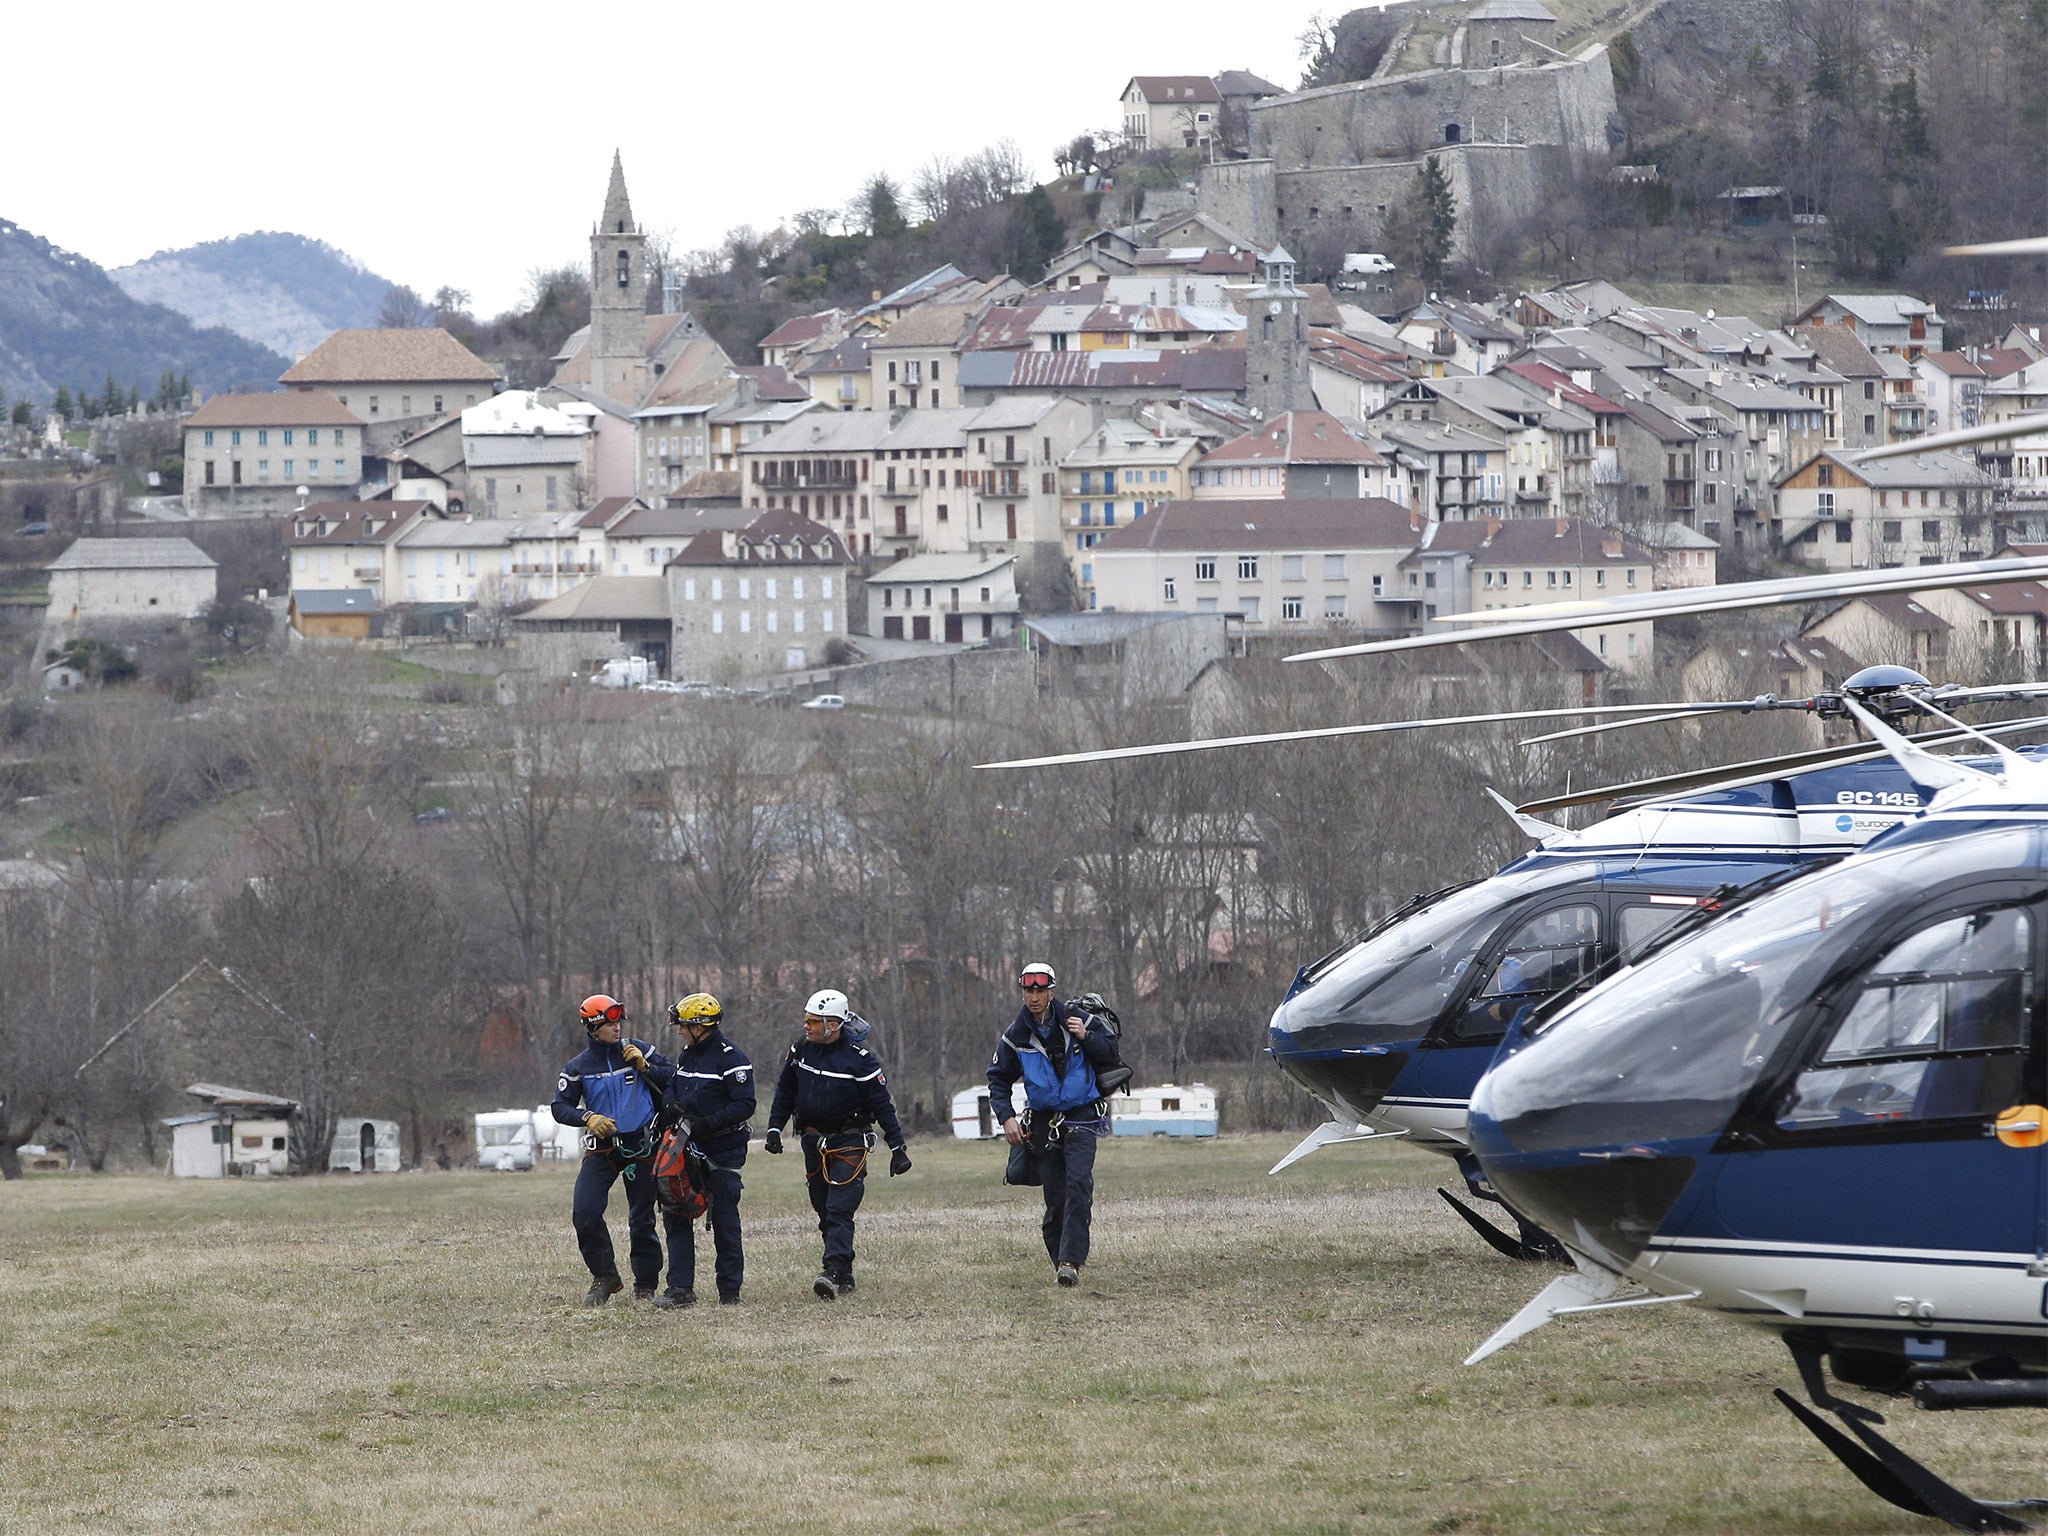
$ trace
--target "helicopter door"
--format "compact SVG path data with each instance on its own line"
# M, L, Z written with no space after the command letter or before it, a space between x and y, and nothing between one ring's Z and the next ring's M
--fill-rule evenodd
M1753 1238L1792 1237L1820 1244L2034 1253L2040 1242L2043 1153L2013 1148L1992 1132L2000 1115L2042 1104L2041 975L2043 907L2006 900L1928 918L1889 944L1824 1002L1824 1017L1790 1076L1759 1101L1742 1141L1756 1152L1726 1159L1713 1196L1731 1231Z
M1553 908L1520 921L1508 935L1483 983L1458 1010L1444 1045L1473 1046L1500 1040L1517 1014L1581 980L1598 964L1601 926L1601 907L1591 901Z

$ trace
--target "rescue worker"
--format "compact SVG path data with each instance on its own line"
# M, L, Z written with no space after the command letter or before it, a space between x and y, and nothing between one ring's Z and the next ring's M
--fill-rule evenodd
M665 1103L669 1116L687 1123L685 1133L709 1163L706 1190L715 1255L715 1277L720 1304L738 1304L744 1271L739 1204L743 1185L740 1173L748 1151L749 1123L758 1103L751 1060L721 1032L722 1008L716 996L699 991L679 1000L668 1012L685 1039ZM655 1300L656 1307L673 1308L695 1304L695 1225L673 1210L663 1212L669 1259L667 1290Z
M1041 1234L1059 1286L1074 1287L1089 1256L1096 1140L1108 1130L1108 1108L1096 1075L1120 1064L1116 1035L1088 1011L1055 997L1056 976L1051 965L1036 961L1019 972L1022 1008L1000 1036L987 1074L990 1108L1011 1147L1029 1142L1040 1164L1044 1205ZM1014 1109L1013 1088L1022 1078L1027 1103L1021 1115Z
M812 1287L815 1295L827 1301L854 1292L854 1218L863 1197L872 1128L878 1124L891 1151L890 1176L908 1172L912 1166L880 1061L844 1034L851 1013L845 993L830 988L814 993L806 1005L803 1039L791 1045L782 1063L764 1144L768 1154L782 1153L782 1127L793 1117L799 1131L811 1204L817 1214L823 1243L823 1266Z
M656 1143L656 1104L669 1088L675 1068L646 1042L622 1038L626 1008L610 995L595 994L582 1001L579 1014L591 1044L564 1067L551 1108L557 1123L583 1128L585 1152L573 1195L572 1221L581 1253L593 1278L584 1304L598 1307L623 1288L605 1218L610 1188L622 1175L626 1182L629 1246L637 1300L655 1296L663 1257L655 1233L652 1158Z

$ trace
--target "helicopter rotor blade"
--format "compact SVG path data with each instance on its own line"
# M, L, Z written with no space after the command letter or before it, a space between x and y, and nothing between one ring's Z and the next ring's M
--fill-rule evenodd
M1522 739L1520 745L1528 746L1593 735L1608 731L1699 717L1709 712L1696 709L1599 723ZM1747 713L1758 710L1795 709L1810 711L1816 706L1812 699L1784 700L1760 698L1747 704L1734 704L1723 706L1719 713Z
M2014 239L1957 245L1945 248L1941 254L1951 257L1967 257L2048 254L2048 237L2024 237Z
M1874 593L2002 584L2048 579L2048 557L2033 557L1821 575L1667 591L1594 603L1487 610L1486 617L1469 614L1439 616L1439 622L1479 623L1487 628L1434 633L1293 653L1285 660L1301 662L1456 645L1476 640L1525 636L1703 614L1822 601Z
M1592 706L1543 710L1510 711L1485 714L1358 724L1228 737L1165 742L978 764L982 769L1011 769L1065 765L1171 755L1226 748L1463 725L1486 724L1533 719L1561 719L1606 714L1628 714L1676 710L1708 713L1743 706L1716 702L1697 706L1660 704Z
M1922 436L1883 446L1854 451L1842 456L1852 464L1932 452L1986 442L2012 439L2048 430L2048 414L2034 413L1941 433Z
M1517 807L1523 814L1536 815L1608 801L1644 804L1709 789L1733 789L1816 768L1872 760L1886 755L1885 749L1867 741L1842 745L1578 791L1533 800ZM2036 716L1983 728L1988 735L2014 735L2048 726L2048 716ZM1968 739L1962 732L1948 731L1918 735L1910 739L1922 747L1953 745Z

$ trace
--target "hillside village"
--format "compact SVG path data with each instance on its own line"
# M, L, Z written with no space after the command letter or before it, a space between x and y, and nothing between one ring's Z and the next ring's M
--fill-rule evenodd
M1392 238L1310 259L1292 227L1308 168L1281 165L1335 97L1374 98L1371 79L1289 93L1234 69L1214 76L1133 76L1109 90L1128 141L1169 146L1177 185L1131 187L1142 157L1084 171L1104 217L1024 271L945 262L832 304L794 303L784 270L759 280L776 317L733 342L734 308L660 275L623 158L592 164L588 204L560 216L584 248L588 301L519 374L456 323L331 331L255 392L204 394L168 372L156 398L9 424L0 476L0 617L12 684L0 701L0 943L91 954L75 975L0 966L33 1030L0 1035L0 1147L61 1112L76 1157L153 1144L183 1078L143 1052L120 1066L135 1094L73 1081L76 1063L205 964L226 964L355 1054L333 1059L279 1033L256 1086L326 1109L404 1114L414 1162L491 1086L515 1094L558 1059L568 999L600 986L655 1014L682 981L773 1010L853 968L869 977L925 1119L959 1088L965 1016L1004 1001L1013 961L1056 951L1137 1007L1130 1046L1160 1072L1232 1063L1227 1114L1282 1125L1308 1108L1275 1080L1248 1027L1302 963L1408 898L1511 858L1527 830L1486 803L1823 744L1830 728L1810 713L1531 744L1514 731L1363 737L1088 779L976 773L973 763L1171 736L1247 734L1493 708L1818 692L1879 661L1963 683L2048 676L2048 594L2039 583L1892 592L1760 619L1616 623L1523 642L1282 668L1278 658L1325 643L1414 634L1442 616L1789 574L1961 562L2048 547L2048 441L2032 436L1871 461L1857 455L2048 405L2048 347L2016 310L1972 308L1962 320L1905 287L1827 284L1768 314L1676 307L1596 276L1469 293L1420 283ZM1480 227L1513 179L1435 166L1453 148L1497 168L1529 148L1483 139L1455 93L1554 65L1531 0L1478 0L1458 28L1402 47L1449 105L1404 175L1421 192L1440 168L1455 220ZM444 1040L394 1030L411 987L463 1025ZM1313 196L1374 196L1355 165ZM1606 65L1600 41L1575 44L1581 74Z
M1433 38L1415 9L1368 78L1289 92L1251 73L1131 77L1116 98L1125 152L1194 155L1185 190L1126 195L1109 172L1090 174L1107 213L1149 213L1092 229L1036 270L971 272L946 263L864 303L794 314L735 356L692 311L681 285L656 282L622 161L613 157L588 235L589 323L569 334L537 387L519 388L443 326L337 330L297 359L269 392L190 399L161 422L183 489L124 550L89 497L52 532L82 539L56 561L38 655L189 609L182 524L249 523L277 529L281 578L220 595L272 601L296 645L485 642L521 675L811 693L877 687L876 666L993 648L1045 657L1168 625L1209 658L1295 648L1312 636L1409 634L1448 614L1798 570L1876 568L1989 557L2048 536L2048 446L2023 440L1858 464L1859 451L2035 410L2048 394L2048 350L2034 328L2010 323L1993 343L1952 349L1936 304L1903 291L1823 291L1789 314L1736 315L1653 304L1597 277L1482 299L1432 292L1390 309L1415 280L1377 250L1304 264L1287 244L1394 235L1389 210L1418 186L1442 189L1451 255L1542 197L1544 164L1599 153L1616 86L1610 41L1566 29L1538 0L1483 0ZM1842 658L2017 653L2035 669L2048 642L2048 597L2020 588L1860 603L1815 622ZM1656 636L1642 624L1579 632L1575 669L1630 687L1657 665ZM1771 189L1745 188L1729 216L1769 220ZM98 574L60 603L58 574L82 565ZM1777 659L1789 687L1811 669L1791 647Z

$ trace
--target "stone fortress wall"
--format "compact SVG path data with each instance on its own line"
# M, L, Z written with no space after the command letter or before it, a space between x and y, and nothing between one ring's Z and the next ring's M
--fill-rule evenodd
M1351 223L1377 241L1387 212L1407 193L1425 156L1441 156L1458 202L1457 255L1469 255L1474 228L1522 217L1537 208L1550 169L1559 159L1608 153L1619 114L1606 46L1596 44L1568 59L1519 33L1508 42L1520 49L1498 65L1471 61L1492 59L1491 37L1465 27L1449 66L1315 89L1255 103L1251 110L1252 159L1202 168L1200 210L1258 243L1306 241L1317 229Z

